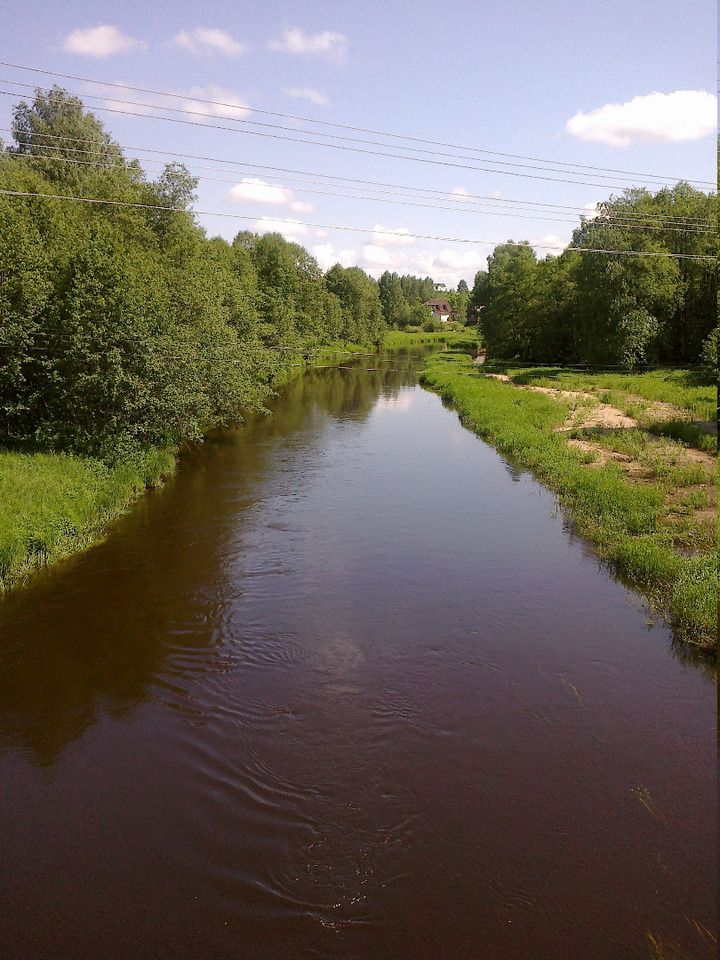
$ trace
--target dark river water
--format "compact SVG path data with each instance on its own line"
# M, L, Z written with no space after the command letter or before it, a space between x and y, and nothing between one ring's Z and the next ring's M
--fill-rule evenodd
M716 690L708 671L678 655L664 626L650 627L639 600L608 575L559 515L552 496L460 426L456 415L406 373L328 369L289 385L269 418L258 418L183 458L177 477L118 521L106 542L46 573L0 606L0 957L4 960L292 960L296 958L527 960L701 960L716 956Z

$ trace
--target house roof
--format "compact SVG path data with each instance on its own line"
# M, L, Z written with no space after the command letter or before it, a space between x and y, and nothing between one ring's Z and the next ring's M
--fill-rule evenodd
M444 298L437 298L426 301L426 305L436 312L444 314L450 314L452 311L448 300Z

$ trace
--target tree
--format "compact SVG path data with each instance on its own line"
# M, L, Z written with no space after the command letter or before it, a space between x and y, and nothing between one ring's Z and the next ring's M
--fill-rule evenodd
M486 302L480 314L479 322L484 342L492 355L503 359L525 359L529 356L532 337L528 327L526 313L537 266L535 254L527 241L520 243L509 242L496 247L488 261L488 277L485 295Z
M119 168L125 170L126 164L120 148L105 131L102 123L92 114L84 111L82 102L59 86L53 86L48 92L36 88L33 104L29 105L23 101L13 111L12 133L16 144L10 151L18 156L32 157L36 167L48 180L77 188L85 181L92 178L98 169ZM137 176L139 171L137 166L130 171Z
M336 264L327 272L326 279L328 290L338 298L342 307L343 321L343 338L352 342L372 341L379 345L382 340L385 325L379 291L378 283L358 267L343 268L340 264Z
M583 316L588 350L598 357L611 358L600 362L634 362L697 363L706 340L717 321L717 277L713 259L716 253L713 227L714 199L681 182L654 195L643 189L630 189L598 206L598 217L583 221L573 236L572 247L637 252L641 255L584 253L577 283L583 311L589 306L590 313Z
M407 302L404 295L399 275L394 272L384 271L378 282L378 286L383 315L386 325L390 326L396 324L403 308Z
M196 223L190 208L197 198L196 190L198 185L198 179L190 174L189 170L182 163L172 162L165 166L161 174L155 182L146 186L143 203L158 207L157 211L148 211L147 217L155 233L163 240L168 241L173 234L176 242L183 233L192 233Z

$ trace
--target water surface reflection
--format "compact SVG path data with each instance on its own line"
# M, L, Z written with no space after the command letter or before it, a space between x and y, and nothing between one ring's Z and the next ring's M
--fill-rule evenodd
M604 573L584 543L570 535L548 494L467 432L437 398L416 388L409 358L407 373L325 371L297 380L275 401L273 418L251 418L244 430L220 436L186 457L176 478L121 520L105 543L50 572L0 611L0 860L0 891L8 920L0 930L0 955L8 958L101 956L125 958L449 957L628 958L651 956L649 935L696 958L714 957L715 895L714 690L703 673L674 659L666 630L647 627L639 601Z

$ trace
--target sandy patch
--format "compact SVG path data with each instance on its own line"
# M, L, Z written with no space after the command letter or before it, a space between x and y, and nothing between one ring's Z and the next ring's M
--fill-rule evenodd
M618 409L607 404L598 403L587 410L581 418L579 422L575 419L566 423L565 429L570 429L574 427L585 428L598 427L608 429L632 429L637 428L638 424L636 420L626 415Z
M586 392L561 390L549 387L529 385L514 385L518 389L540 392L577 402L577 407L557 432L569 432L573 430L595 428L611 430L639 428L638 421L609 404L599 402L596 396ZM586 452L592 451L597 457L587 465L596 466L612 461L621 465L628 475L637 479L651 476L650 470L627 455L610 450L582 439L568 439L568 445ZM628 395L628 402L643 408L643 421L656 422L675 420L690 420L690 413L666 403L650 402L642 398ZM672 445L673 455L690 464L700 464L707 468L711 479L716 471L716 458L711 454L693 448ZM513 383L507 374L487 373L486 375L504 382ZM710 433L717 433L717 423L713 421L701 425Z
M630 429L638 426L637 421L611 405L598 402L597 398L589 393L578 391L571 391L542 386L526 385L515 385L519 389L544 393L550 395L588 405L587 409L579 420L575 413L560 430L570 430L576 428L600 427L611 429ZM504 374L485 374L504 382L512 382L509 376Z

